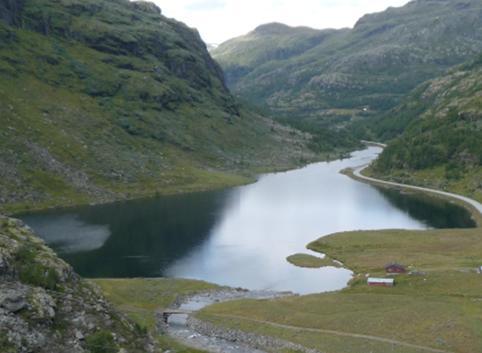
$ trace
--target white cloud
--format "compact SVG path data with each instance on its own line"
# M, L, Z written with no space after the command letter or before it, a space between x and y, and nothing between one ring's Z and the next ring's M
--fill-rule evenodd
M164 15L175 18L199 30L204 40L209 43L220 43L233 37L247 33L259 25L270 22L279 22L294 26L307 26L315 28L333 28L352 27L363 14L381 11L390 6L402 6L409 0L241 0L154 0L161 8Z

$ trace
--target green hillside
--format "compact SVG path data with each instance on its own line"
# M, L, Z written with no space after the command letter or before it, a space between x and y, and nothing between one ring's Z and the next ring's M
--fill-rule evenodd
M482 49L481 13L482 1L478 0L453 1L449 0L415 0L400 8L390 8L383 12L364 16L353 28L335 31L320 31L272 25L264 26L247 35L227 41L211 53L224 69L234 92L245 100L268 109L277 116L313 121L328 120L330 125L343 126L346 121L358 117L377 115L396 106L406 94L422 82L440 75L449 68L475 57Z
M308 137L243 109L225 88L223 73L210 56L198 33L183 24L162 16L160 9L149 3L124 0L0 0L0 117L2 125L0 132L0 210L22 208L26 205L37 207L115 200L128 197L202 189L245 182L245 176L262 169L286 168L313 157L307 150Z
M379 136L390 138L402 132L401 136L391 141L373 168L372 173L382 177L456 191L482 201L482 56L480 59L453 70L446 75L423 84L405 99L403 103L377 122L374 129Z

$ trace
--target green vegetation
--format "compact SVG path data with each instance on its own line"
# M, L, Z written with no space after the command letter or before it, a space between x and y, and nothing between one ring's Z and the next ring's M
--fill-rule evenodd
M220 287L215 285L200 281L162 278L163 279L96 279L92 281L101 287L106 297L118 308L141 326L151 330L155 328L155 316L156 310L167 308L171 305L181 296L188 295L209 290L213 290Z
M322 238L310 244L309 249L320 251L342 262L357 273L349 288L339 292L261 301L246 300L219 304L206 308L199 314L200 318L224 326L282 338L322 351L337 353L430 352L422 347L452 352L469 353L479 351L482 347L482 313L479 303L482 286L475 267L482 265L482 232L479 228L467 230L402 231L396 230L354 232L341 233ZM385 277L384 266L392 261L407 265L411 274L395 276L396 286L392 288L369 287L366 283L366 274Z
M183 192L246 183L257 171L291 167L313 158L313 154L306 148L308 137L240 107L224 85L222 71L209 55L197 32L180 23L162 16L154 4L124 0L27 0L20 2L5 2L0 5L2 16L0 23L0 111L3 127L0 133L0 211L18 211L23 209L108 201L159 194Z
M298 254L292 255L287 257L287 261L292 264L299 267L310 268L319 268L329 266L333 266L337 267L341 266L330 258L326 256L323 258L307 254L303 254Z
M116 345L111 332L103 330L100 330L86 338L86 346L87 350L91 353L117 353L119 349Z
M315 30L307 28L293 28L278 24L263 25L248 34L222 44L211 53L224 69L231 89L245 100L271 111L274 116L311 121L329 120L332 125L344 127L349 120L364 120L393 108L416 86L429 79L439 76L452 66L460 64L478 55L482 49L479 15L481 4L479 0L456 2L449 0L433 1L412 1L400 8L390 8L382 12L364 16L357 23L353 29L331 30Z
M205 291L218 289L219 287L215 285L200 281L177 279L158 278L160 279L96 279L92 281L100 287L107 298L119 310L125 314L136 323L138 330L152 332L155 330L156 312L172 305L179 297L186 296ZM170 350L179 353L203 353L200 351L185 347L172 339L165 335L158 335L157 338L161 351Z
M403 104L396 108L386 116L373 123L373 131L383 138L391 138L401 133L400 137L393 139L369 172L372 175L401 182L422 185L456 192L482 201L482 60L480 59L453 70L446 75L422 85L406 98Z
M19 272L19 277L20 281L26 284L43 287L44 289L55 290L59 281L58 274L54 269L39 263L36 259L38 251L38 246L37 248L31 245L25 245L20 248L16 255L15 261Z

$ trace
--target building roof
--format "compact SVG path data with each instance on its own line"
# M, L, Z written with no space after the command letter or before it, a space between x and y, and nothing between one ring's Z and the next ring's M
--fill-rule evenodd
M390 263L392 264L388 264L384 267L387 268L394 268L405 269L405 266L404 266L400 264L394 263Z
M394 279L384 278L368 278L368 282L370 283L383 284L392 284L394 283Z

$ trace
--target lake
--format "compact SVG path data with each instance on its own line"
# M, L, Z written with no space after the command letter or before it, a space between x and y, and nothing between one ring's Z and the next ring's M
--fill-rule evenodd
M300 252L308 252L304 247L310 242L322 236L342 231L392 228L419 229L475 226L466 210L450 203L422 196L407 195L396 191L381 189L355 181L338 172L343 169L363 165L374 159L382 151L377 146L353 153L348 159L313 164L297 170L264 175L254 184L225 190L170 196L61 210L52 210L19 216L30 226L80 274L86 277L152 277L165 276L198 279L229 286L256 289L291 291L303 294L342 289L353 275L349 270L336 268L310 269L297 268L286 261L287 256Z

